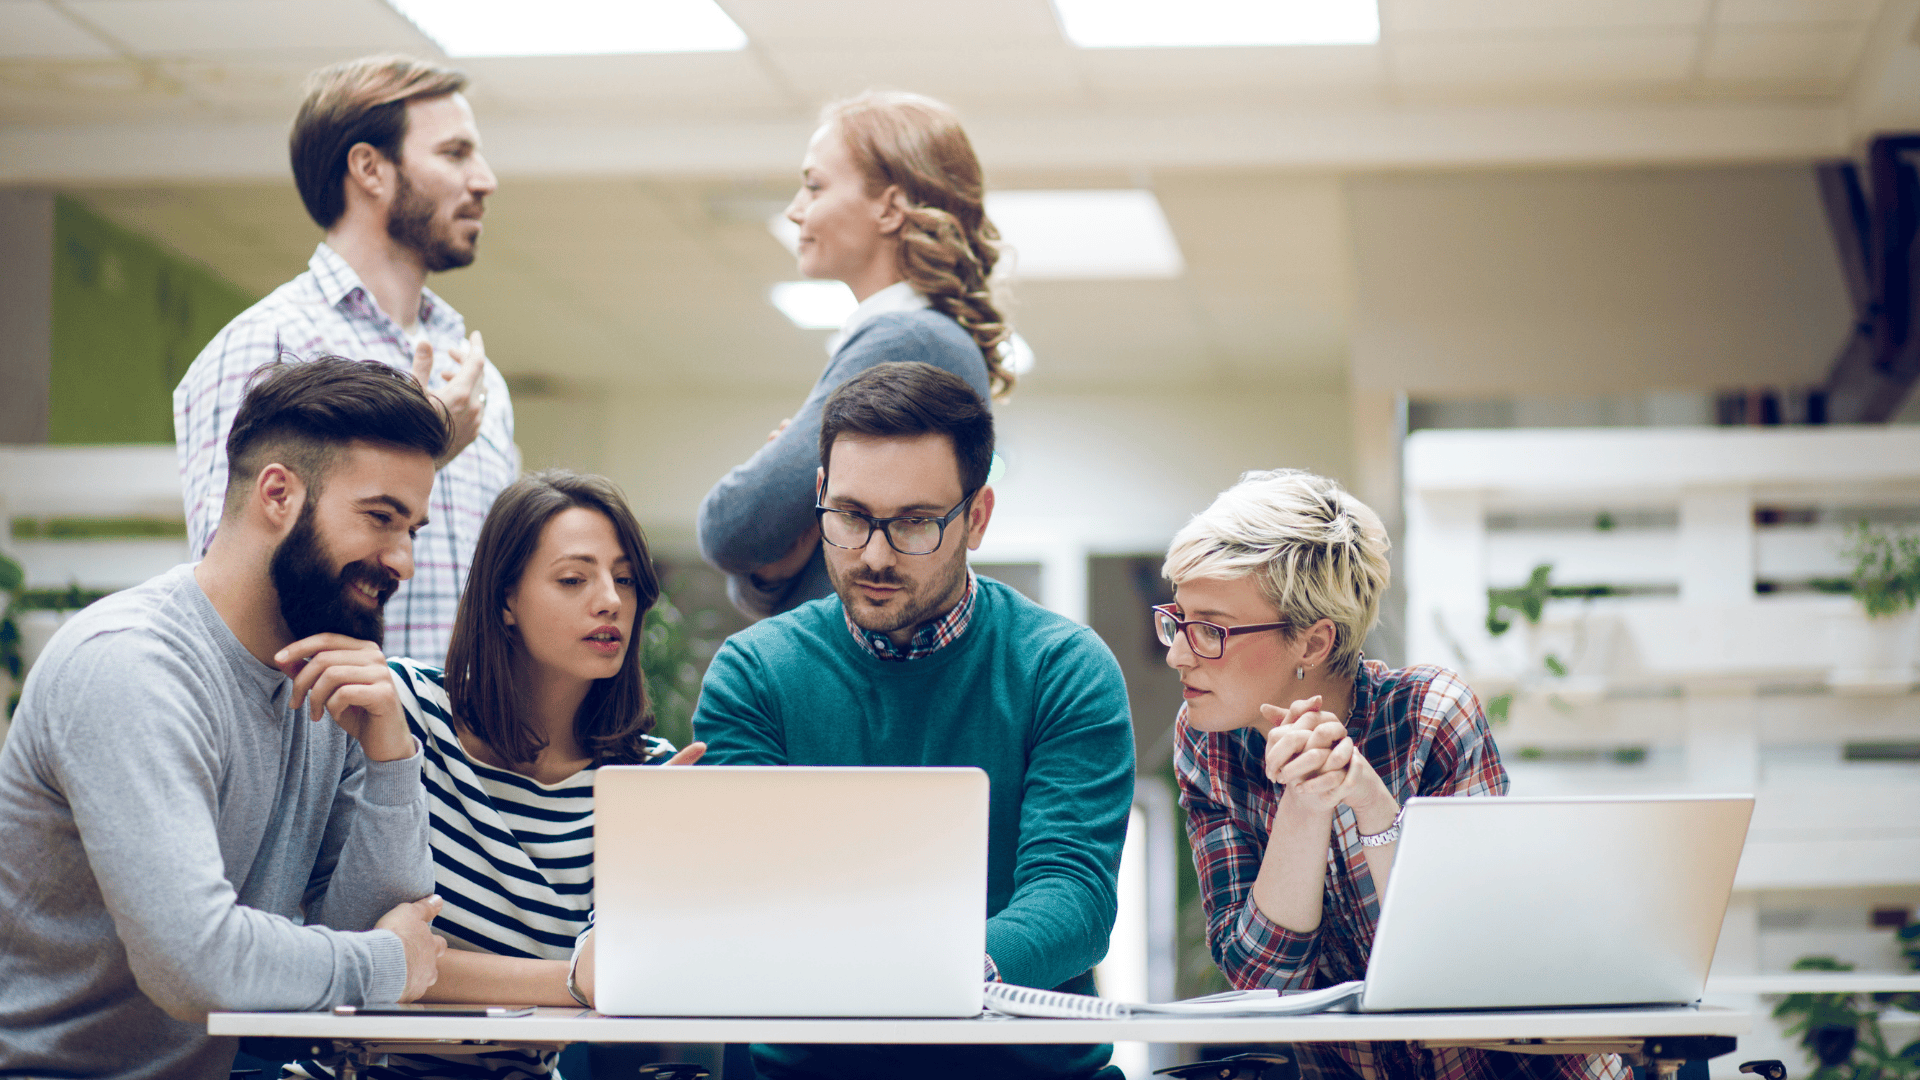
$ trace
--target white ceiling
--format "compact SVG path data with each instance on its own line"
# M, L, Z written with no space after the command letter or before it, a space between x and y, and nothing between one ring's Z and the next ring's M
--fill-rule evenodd
M827 98L877 85L914 88L960 107L984 152L1004 164L1108 166L1302 164L1323 167L1541 162L1771 160L1842 150L1862 131L1863 114L1916 108L1920 70L1909 36L1917 0L1382 0L1379 45L1224 49L1077 50L1064 41L1047 0L719 0L750 37L749 49L732 53L462 60L475 79L473 97L505 172L527 175L703 173L784 168L788 143ZM436 46L380 0L0 0L0 181L264 178L278 175L280 146L305 73L322 63L381 49L437 55ZM1878 85L1890 68L1903 72L1896 86Z
M821 365L824 332L794 329L767 304L766 289L794 271L761 222L783 202L820 103L874 85L936 94L961 109L995 188L1152 186L1161 200L1188 266L1177 281L1024 283L1015 292L1015 320L1040 357L1032 388L1198 384L1318 389L1346 386L1355 296L1342 176L1382 170L1801 161L1848 151L1871 130L1920 126L1920 0L1382 0L1379 46L1173 50L1079 50L1066 45L1045 0L718 0L750 37L748 50L716 54L464 60L489 157L502 177L478 264L432 283L468 315L505 371L579 386L808 385ZM435 47L380 0L0 0L0 183L63 189L258 293L298 273L318 237L286 181L285 134L305 73L322 64L381 49L437 55Z

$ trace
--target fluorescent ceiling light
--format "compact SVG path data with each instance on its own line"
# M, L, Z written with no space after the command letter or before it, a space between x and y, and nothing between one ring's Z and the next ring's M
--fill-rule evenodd
M1035 355L1030 345L1024 337L1016 331L1011 334L1009 338L1001 347L1001 358L1004 367L1016 376L1023 376L1032 371L1035 361Z
M439 45L449 57L487 57L725 51L745 48L747 35L711 0L541 0L536 5L519 0L388 0L394 8Z
M1169 279L1184 273L1184 260L1165 216L1153 192L1141 189L1109 190L1035 190L990 192L986 198L986 212L1002 235L1013 276L1022 280L1065 279Z
M1372 44L1379 40L1379 20L1376 0L1052 0L1063 32L1074 45L1087 48L1280 46L1287 45Z
M774 306L796 326L812 329L838 329L858 305L849 288L842 281L784 281L774 285L769 294Z

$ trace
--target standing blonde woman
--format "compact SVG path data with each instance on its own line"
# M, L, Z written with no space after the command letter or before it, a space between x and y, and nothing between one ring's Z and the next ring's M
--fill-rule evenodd
M1431 665L1392 670L1360 653L1389 580L1388 539L1377 515L1329 479L1298 471L1250 472L1175 536L1163 572L1175 586L1175 603L1151 609L1157 632L1182 683L1185 703L1177 723L1176 773L1202 892L1211 954L1234 988L1311 989L1364 978L1406 800L1414 796L1492 796L1505 794L1509 783L1479 701L1458 675ZM1624 1080L1625 1070L1613 1055L1538 1056L1453 1048L1424 1050L1403 1042L1296 1045L1304 1080Z
M839 385L870 366L891 361L923 361L961 376L983 399L1004 397L1015 381L999 359L1009 331L989 292L988 279L998 257L997 232L985 216L982 170L956 115L940 102L913 94L872 92L827 106L802 162L802 184L785 213L798 227L798 270L807 277L843 281L860 304L828 345L830 360L800 408L747 461L732 470L705 496L698 519L700 549L709 562L729 575L732 600L747 615L763 618L830 594L814 513L820 415L825 398Z

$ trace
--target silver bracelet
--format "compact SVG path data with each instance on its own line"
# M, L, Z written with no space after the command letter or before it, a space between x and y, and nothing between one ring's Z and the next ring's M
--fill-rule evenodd
M1386 829L1376 834L1370 835L1362 834L1359 838L1362 845L1368 847L1374 847L1385 846L1397 842L1400 837L1402 820L1406 811L1404 804L1397 813L1391 825Z
M577 939L570 959L566 982L567 991L579 1005L585 1008L593 1008L592 1004L581 992L577 984L577 970L580 958L581 948L581 941Z

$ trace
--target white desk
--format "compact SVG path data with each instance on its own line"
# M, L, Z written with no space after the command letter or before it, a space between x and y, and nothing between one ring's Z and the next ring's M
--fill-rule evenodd
M1476 1046L1531 1053L1642 1052L1658 1039L1745 1035L1751 1028L1750 1013L1703 1005L1697 1008L1671 1008L1411 1014L1334 1014L1265 1018L1150 1018L1116 1021L1045 1020L988 1016L970 1019L617 1018L585 1010L544 1008L527 1017L499 1019L436 1016L338 1017L324 1013L214 1013L208 1019L208 1033L218 1036L278 1037L330 1042L352 1062L385 1053L457 1053L488 1045L555 1048L571 1042L634 1043L1095 1043L1143 1041L1165 1043L1251 1043L1411 1041L1433 1046ZM1690 1052L1682 1050L1672 1060L1649 1054L1668 1073Z

